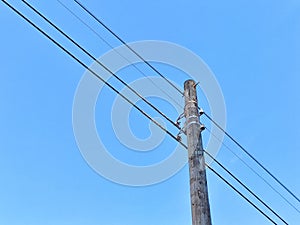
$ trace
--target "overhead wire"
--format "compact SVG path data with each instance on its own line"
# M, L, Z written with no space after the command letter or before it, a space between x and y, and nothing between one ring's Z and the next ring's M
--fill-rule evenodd
M182 105L178 103L178 101L172 96L155 83L151 78L147 75L137 66L133 63L125 56L121 53L113 46L107 41L93 28L82 19L73 11L65 4L61 1L59 0L55 0L73 16L85 26L93 33L103 42L115 52L125 60L141 74L150 81L153 85L170 99L179 107L182 109L183 109Z
M87 55L95 61L108 72L131 91L144 101L146 103L158 113L162 116L178 129L180 130L179 126L162 112L155 106L145 98L141 95L123 80L113 72L105 65L102 63L95 57L85 49L56 25L46 17L34 7L31 4L24 0L21 1L32 10L40 17L53 27L56 30L70 41Z
M295 210L299 213L300 213L300 210L284 196L276 189L272 186L270 182L269 182L255 170L244 160L237 154L226 144L217 137L210 129L206 127L205 129L220 143L228 150L237 158L249 169L257 176L268 186L278 195L289 205Z
M209 156L213 161L225 171L236 181L245 189L253 196L262 204L269 210L278 218L285 224L288 225L288 223L277 213L266 203L248 187L239 179L231 172L221 163L214 157L208 152L205 150L203 150L205 154Z
M185 148L187 148L187 146L181 142L177 140L177 138L170 132L155 120L153 119L146 113L140 108L137 106L130 100L115 88L109 83L106 81L99 75L91 69L84 63L72 53L68 50L62 45L48 34L39 27L24 15L14 7L6 1L4 0L0 0L17 14L42 34L53 43L62 50L73 59L90 72L97 78L101 81L116 93L119 95L126 101L141 113L156 125L165 132L171 137L179 143Z
M277 223L270 217L265 213L250 200L229 182L223 177L215 170L210 166L208 165L206 165L209 170L210 170L216 175L231 188L237 193L245 200L250 204L263 215L271 222L275 225L277 225Z
M145 59L135 50L130 46L118 35L111 29L102 21L96 16L80 2L76 0L74 0L77 5L78 5L87 13L93 18L103 27L108 31L124 45L140 59L148 66L157 74L161 77L170 85L175 89L182 95L184 94L182 91L165 76L152 65Z
M204 115L216 126L232 141L247 155L257 164L270 176L283 188L295 199L300 203L300 199L288 188L272 173L260 162L248 151L235 139L226 131L215 121L205 112L204 111Z
M160 125L157 121L153 120L150 116L137 106L110 84L101 77L101 76L91 69L84 63L72 53L68 50L62 45L48 34L39 27L24 15L10 4L4 0L0 0L17 14L47 38L58 47L82 66L90 72L100 80L106 85L119 95L130 104L146 117L164 131L176 141L180 144L187 150L187 146L180 141L171 133L165 128ZM252 206L253 206L263 215L275 224L277 224L261 210L253 203L248 199L244 197ZM225 179L217 173L213 171L213 172L225 181L234 190L238 193L239 193L237 189L235 188ZM211 169L213 168L208 167Z

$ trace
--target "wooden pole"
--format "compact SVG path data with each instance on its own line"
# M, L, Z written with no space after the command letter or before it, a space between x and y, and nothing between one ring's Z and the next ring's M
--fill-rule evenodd
M211 219L207 184L205 164L204 154L202 142L201 132L203 128L200 123L199 116L198 103L196 91L196 86L195 81L191 80L187 80L184 84L185 108L184 112L186 119L186 124L185 124L188 146L189 165L190 183L191 208L192 212L192 225L211 225Z

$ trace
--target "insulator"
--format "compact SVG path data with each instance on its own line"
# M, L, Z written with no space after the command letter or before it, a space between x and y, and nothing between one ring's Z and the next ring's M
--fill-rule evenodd
M203 131L205 130L205 125L201 124L200 126L200 130Z
M204 110L202 108L199 110L199 114L200 116L204 114Z

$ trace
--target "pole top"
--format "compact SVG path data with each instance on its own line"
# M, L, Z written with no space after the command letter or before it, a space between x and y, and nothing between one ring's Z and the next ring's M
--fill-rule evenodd
M189 83L193 85L196 83L193 79L189 79L184 82L185 85Z
M188 81L187 79L184 83L184 86L185 90L192 88L195 88L196 84L196 82L194 80L190 79Z

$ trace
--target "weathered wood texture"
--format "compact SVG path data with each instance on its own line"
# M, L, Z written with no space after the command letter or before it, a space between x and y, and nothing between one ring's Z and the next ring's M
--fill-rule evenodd
M211 219L209 203L208 194L204 155L202 142L201 131L201 127L199 119L199 114L197 97L195 83L193 80L187 80L184 84L185 106L185 112L186 122L185 126L187 138L188 146L189 165L190 181L191 208L192 212L192 225L211 225Z

